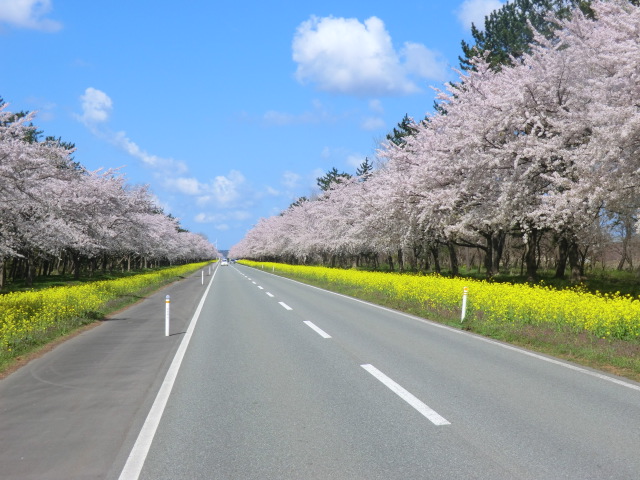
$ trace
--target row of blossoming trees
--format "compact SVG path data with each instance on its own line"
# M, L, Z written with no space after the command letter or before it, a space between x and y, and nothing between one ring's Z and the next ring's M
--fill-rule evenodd
M302 262L350 261L383 255L398 262L414 261L426 253L448 252L450 270L456 274L461 247L481 249L487 274L497 272L506 242L519 242L522 253L522 265L529 277L535 277L540 264L540 245L543 240L553 242L558 277L570 266L573 275L580 275L581 254L596 230L617 220L634 218L640 203L640 9L625 1L593 2L594 20L575 10L569 20L558 21L560 27L553 39L536 36L531 52L498 70L490 68L482 58L476 59L474 71L462 72L460 82L439 95L439 111L413 127L400 146L390 141L378 152L385 164L368 176L335 183L317 199L296 204L280 215L261 220L231 252L232 256Z
M39 142L39 133L32 124L33 114L16 114L9 112L5 103L0 108L0 287L8 280L23 278L30 282L36 274L69 273L80 275L81 270L144 267L161 264L211 259L218 255L215 249L203 236L182 230L175 219L164 214L156 205L146 186L129 186L117 171L90 172L72 159L73 150L63 142L50 138Z

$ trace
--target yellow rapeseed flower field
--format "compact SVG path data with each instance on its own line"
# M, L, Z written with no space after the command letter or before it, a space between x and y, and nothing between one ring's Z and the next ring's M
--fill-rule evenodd
M468 287L467 319L480 318L485 322L544 325L560 329L570 328L574 331L588 331L601 338L636 339L640 338L640 301L636 298L614 294L589 293L579 288L559 290L544 286L489 282L458 278L446 278L436 275L419 276L393 273L369 272L309 266L296 266L274 263L242 261L247 265L288 274L300 278L314 279L351 286L356 286L366 291L384 295L394 299L417 303L427 308L459 312L461 308L463 287Z
M0 295L0 355L10 353L19 346L36 342L52 330L61 331L83 323L108 302L121 296L137 292L149 286L161 284L164 280L191 273L207 264L207 262L164 269L159 271L112 280L93 282L75 286L66 286L26 292L17 292Z

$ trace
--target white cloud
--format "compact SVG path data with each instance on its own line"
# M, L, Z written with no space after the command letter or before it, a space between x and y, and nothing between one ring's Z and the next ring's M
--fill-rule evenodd
M185 173L187 169L186 165L182 162L171 159L159 157L142 150L136 143L129 139L126 133L121 131L114 134L110 134L109 139L110 142L122 149L130 155L142 161L146 166L167 171L171 171L171 173Z
M57 107L56 104L45 99L33 96L30 96L25 100L34 107L29 109L36 111L39 121L52 121L55 117L55 111Z
M293 189L298 187L300 179L301 179L300 175L293 172L287 171L283 173L282 178L282 184L289 188Z
M427 78L443 80L443 62L433 62L438 56L422 45L407 43L400 54L394 49L390 35L386 30L383 21L376 17L371 17L362 23L356 19L327 17L319 18L315 16L299 25L293 40L293 59L298 65L295 76L302 83L313 83L321 90L330 92L362 96L375 95L401 95L419 92L419 88L411 77ZM430 64L433 70L427 69Z
M113 103L110 97L105 93L90 86L80 98L82 102L82 115L78 116L79 120L87 126L92 126L96 124L106 122L109 118Z
M494 10L501 8L504 4L498 0L464 0L460 6L455 12L460 22L466 29L470 29L472 23L480 30L484 30L484 19Z
M202 207L207 205L214 204L218 207L229 207L242 197L241 192L245 183L245 178L240 171L232 170L225 176L223 175L217 176L209 183L202 183L193 178L186 178L167 181L167 186L175 189L184 194L198 196L196 203Z
M203 224L210 224L215 230L222 231L226 231L232 229L230 223L236 224L239 222L245 221L253 216L250 212L242 210L220 213L206 213L202 212L197 214L194 218L195 222Z
M44 18L52 9L52 4L51 0L0 0L0 23L5 23L22 28L38 30L48 32L54 32L59 31L62 27L61 23L50 19Z
M380 100L376 99L371 99L368 103L369 110L375 115L368 116L363 118L360 125L363 130L367 131L371 131L378 130L385 127L386 124L384 120L380 115L384 114L384 109Z
M245 177L238 171L232 170L228 176L216 176L212 185L212 192L217 201L222 204L228 204L239 198L239 187L245 182Z
M281 192L274 188L270 186L267 186L266 189L266 194L275 197L280 196Z
M296 116L285 112L280 112L272 110L266 112L263 116L263 120L268 124L281 126L296 123Z
M165 171L170 171L174 174L181 174L187 171L187 167L184 163L171 159L163 158L149 153L139 147L135 142L130 139L124 131L114 133L100 126L108 121L113 107L113 101L106 93L90 86L81 97L82 109L82 114L75 117L80 121L96 135L123 150L127 153L143 162L146 166Z
M194 196L202 194L203 190L203 186L197 179L193 178L177 177L179 178L168 178L165 183L166 186L183 194L190 195Z
M361 129L368 131L373 131L378 130L385 127L385 122L383 118L377 117L365 117L361 123Z
M405 67L408 73L412 73L419 77L426 78L431 78L440 81L446 80L447 74L447 63L441 56L430 50L421 44L407 42L402 50L402 54L405 59Z
M319 168L315 168L311 173L310 177L308 178L312 179L312 181L311 185L315 187L317 182L317 178L323 177L326 173L323 169Z
M357 154L352 154L348 156L346 160L347 164L354 168L354 169L360 166L365 160L365 156L364 156Z
M227 221L227 220L242 221L246 220L252 217L252 213L247 211L241 210L237 210L239 211L234 211L222 213L198 213L194 218L195 221L199 223L219 223Z
M373 99L369 101L369 109L373 112L380 114L384 113L384 109L380 100L376 99Z
M278 126L304 124L315 124L323 122L332 122L334 119L327 111L319 100L314 100L312 103L312 109L298 114L294 114L272 110L268 111L263 115L262 119L266 124Z

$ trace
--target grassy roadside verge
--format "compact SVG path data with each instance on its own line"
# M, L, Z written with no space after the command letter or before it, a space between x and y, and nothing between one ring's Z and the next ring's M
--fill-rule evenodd
M501 322L489 319L480 312L470 316L461 324L459 307L443 306L414 299L400 298L392 295L382 287L378 289L363 286L353 282L342 282L311 275L305 275L302 271L296 272L289 268L280 270L270 263L265 270L278 275L407 313L508 343L520 346L530 350L560 358L588 367L604 371L640 382L640 341L636 339L601 338L588 331L580 331L568 326L530 323L508 322ZM248 264L256 268L261 268L261 263Z
M204 262L195 264L160 269L149 273L144 273L114 280L91 282L80 285L56 287L30 292L16 292L0 296L0 378L3 378L17 368L71 337L100 324L100 320L141 300L163 287L189 275L209 263Z

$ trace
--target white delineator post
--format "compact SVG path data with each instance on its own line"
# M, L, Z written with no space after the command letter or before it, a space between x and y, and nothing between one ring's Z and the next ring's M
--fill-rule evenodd
M466 310L468 291L468 287L463 287L462 307L461 318L461 323L463 322L466 314Z
M201 274L201 284L204 285L204 271L202 271Z
M165 336L169 336L170 326L170 295L166 295L165 305L166 303L165 312Z

